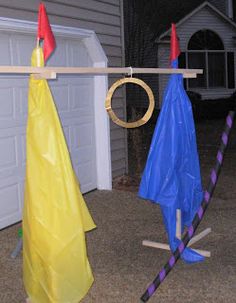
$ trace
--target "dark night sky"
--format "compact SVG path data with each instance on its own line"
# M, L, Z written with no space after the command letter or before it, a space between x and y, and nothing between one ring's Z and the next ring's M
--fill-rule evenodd
M187 14L189 13L199 5L205 1L203 0L177 0L173 1L159 0L124 0L124 5L125 9L132 7L132 11L125 12L126 17L127 15L135 13L138 15L139 20L142 24L150 27L151 31L155 32L156 36L157 36L169 28L172 22L176 23Z

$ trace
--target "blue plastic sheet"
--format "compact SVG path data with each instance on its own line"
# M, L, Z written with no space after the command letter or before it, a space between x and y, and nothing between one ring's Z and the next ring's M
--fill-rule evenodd
M154 132L148 157L145 168L143 173L139 190L139 196L152 202L160 204L167 233L172 251L177 247L178 241L176 237L176 210L180 208L182 216L182 232L185 225L190 225L196 211L201 203L203 195L201 181L198 153L197 152L196 137L193 117L191 104L183 86L183 77L180 73L171 75L164 95L162 107ZM188 248L183 253L182 257L186 262L191 263L201 261L205 258ZM177 59L171 65L177 67Z

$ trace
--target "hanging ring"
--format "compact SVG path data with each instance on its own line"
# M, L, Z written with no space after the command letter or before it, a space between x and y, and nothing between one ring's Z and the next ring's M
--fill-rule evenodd
M154 97L152 91L148 85L143 81L137 78L125 78L117 80L110 88L108 91L107 96L105 102L105 107L109 115L113 122L120 126L127 128L133 128L138 127L146 123L150 118L153 112L155 104ZM111 104L112 97L114 93L114 92L117 88L126 83L133 83L138 85L142 87L146 92L148 96L149 101L149 105L147 110L143 117L137 121L133 122L126 122L119 119L116 115L112 109Z

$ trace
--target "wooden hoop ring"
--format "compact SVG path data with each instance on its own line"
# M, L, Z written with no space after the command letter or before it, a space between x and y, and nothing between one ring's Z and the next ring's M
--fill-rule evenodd
M155 104L154 97L154 96L150 87L143 81L137 78L136 78L130 77L132 78L125 78L117 80L110 88L108 91L107 96L105 102L105 107L109 115L113 122L120 126L127 128L133 128L138 127L146 123L150 118L153 112ZM119 119L116 115L112 109L111 104L112 97L114 93L114 92L117 88L126 83L133 83L138 85L142 87L146 92L148 96L149 100L149 105L147 110L143 117L137 121L133 122L126 122Z

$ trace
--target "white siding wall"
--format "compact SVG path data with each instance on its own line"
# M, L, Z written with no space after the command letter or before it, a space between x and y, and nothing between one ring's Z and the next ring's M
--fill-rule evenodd
M207 7L205 7L200 11L185 22L178 26L177 31L178 36L180 40L180 47L183 52L187 49L188 42L192 35L196 32L202 29L209 29L215 31L219 35L222 40L224 44L225 49L231 51L235 51L235 46L234 41L231 37L236 36L236 32L235 28L217 14ZM226 97L230 95L234 90L226 89L200 89L202 90L197 89L195 90L202 94L202 98L215 98ZM170 45L165 43L158 45L159 52L158 50L158 67L168 67L169 63L169 59ZM167 83L168 77L162 76L159 79L159 95L162 99L164 89ZM236 76L236 69L235 74Z
M43 1L46 7L51 23L65 26L69 26L89 29L95 31L101 43L108 58L108 66L120 66L124 63L123 56L124 51L123 34L123 15L122 8L123 0L51 0L49 1ZM112 168L113 177L121 175L125 173L127 169L127 154L126 131L111 122L111 146ZM3 17L22 19L37 22L37 13L40 0L0 0L0 16ZM119 97L113 100L114 107L120 112L121 117L125 116L124 103L124 90L121 90ZM109 79L109 86L117 79L111 76Z

